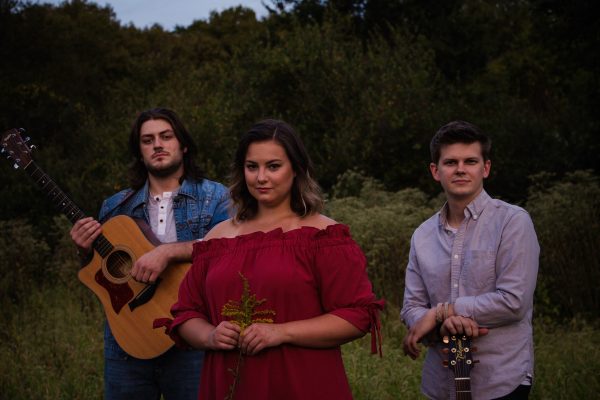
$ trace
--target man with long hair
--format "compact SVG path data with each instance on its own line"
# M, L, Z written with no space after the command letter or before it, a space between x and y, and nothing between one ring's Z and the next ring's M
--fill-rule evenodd
M92 244L102 231L101 224L114 216L125 215L145 221L151 228L157 239L164 243L180 242L173 245L157 247L137 260L131 271L131 276L139 282L154 283L169 264L191 258L191 243L203 237L216 224L228 218L229 191L222 185L203 178L202 172L195 163L196 147L191 136L175 112L163 107L141 112L133 123L129 140L129 147L133 160L131 168L131 187L113 195L103 202L97 221L90 217L77 221L71 231L71 236L84 260L92 256ZM143 360L128 355L117 343L108 324L105 324L104 345L105 367L105 399L158 399L162 394L166 400L175 399L197 399L198 381L203 361L203 351L186 351L173 347L163 354L153 359Z

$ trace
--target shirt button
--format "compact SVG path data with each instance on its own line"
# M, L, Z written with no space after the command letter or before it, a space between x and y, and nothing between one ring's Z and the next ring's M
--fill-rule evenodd
M477 220L478 216L477 215L473 215L473 219L476 220Z
M459 257L458 253L457 255L456 253L454 256L454 259L458 259Z
M453 288L457 288L458 286L459 285L455 283L453 286L455 287Z

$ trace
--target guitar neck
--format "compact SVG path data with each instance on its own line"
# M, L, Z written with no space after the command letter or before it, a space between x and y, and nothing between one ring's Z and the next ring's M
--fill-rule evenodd
M473 366L473 360L471 354L471 338L464 335L452 335L450 336L444 336L443 341L447 347L445 350L448 355L448 360L443 363L453 370L454 376L456 400L471 400L471 389L470 372Z
M33 178L33 179L39 187L46 195L58 210L66 216L73 224L86 216L83 212L55 183L47 174L32 161L23 169ZM109 254L113 248L112 244L107 240L105 236L101 234L93 243L93 248L103 257Z
M85 217L85 215L77 205L72 201L68 197L52 180L51 178L32 161L23 169L31 176L38 186L46 195L58 210L62 213L73 223Z
M471 393L470 376L463 377L455 376L454 380L455 382L456 400L472 400Z

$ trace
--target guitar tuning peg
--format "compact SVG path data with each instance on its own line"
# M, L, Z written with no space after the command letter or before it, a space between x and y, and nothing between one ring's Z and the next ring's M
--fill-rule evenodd
M449 354L449 349L447 348L443 348L442 351L442 353L446 355Z
M25 133L26 130L23 128L17 128L17 130L21 133Z
M442 363L444 367L448 367L448 362L449 361L445 360L443 361L442 362Z
M480 362L480 360L473 360L474 365L475 364Z
M15 170L19 168L19 166L16 162L13 166L13 167Z
M473 352L477 352L478 348L475 346L471 346L471 351Z
M28 136L24 138L24 142L28 142L32 139Z
M29 149L32 151L37 149L37 146L36 145L32 145L28 147L30 148Z

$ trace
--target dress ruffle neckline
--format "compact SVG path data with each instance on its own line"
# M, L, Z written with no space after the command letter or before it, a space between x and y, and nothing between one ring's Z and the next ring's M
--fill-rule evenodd
M221 238L215 238L204 241L200 241L194 244L194 253L198 251L205 252L211 250L226 249L236 247L248 243L258 242L263 243L282 240L289 241L303 241L308 242L316 240L329 239L338 239L351 238L349 227L344 224L336 223L321 229L309 226L304 226L287 231L283 231L281 227L268 231L258 231L240 235L230 238L225 237Z

